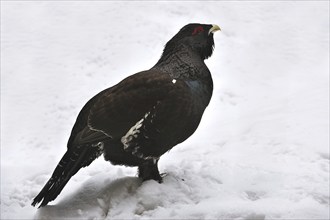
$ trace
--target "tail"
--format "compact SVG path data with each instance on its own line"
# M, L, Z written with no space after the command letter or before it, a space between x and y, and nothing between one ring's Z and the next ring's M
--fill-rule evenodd
M54 200L58 196L72 176L78 172L80 168L90 165L92 161L93 161L102 154L103 150L103 142L98 142L100 143L94 145L84 146L69 148L60 161L54 171L51 177L37 196L33 199L32 207L41 202L39 208L47 205L49 202Z

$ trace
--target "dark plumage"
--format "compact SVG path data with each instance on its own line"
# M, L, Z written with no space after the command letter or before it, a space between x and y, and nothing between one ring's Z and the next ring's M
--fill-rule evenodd
M181 29L166 45L160 60L151 69L137 73L128 77L116 85L101 92L88 101L79 114L70 136L67 151L57 166L50 179L38 195L33 200L33 206L41 202L40 208L57 197L71 177L77 173L80 168L87 166L103 153L104 158L114 164L130 166L138 166L138 176L144 180L153 179L162 182L157 165L160 156L192 135L199 125L202 115L212 96L213 84L211 74L204 62L205 59L211 56L214 46L213 33L221 29L216 25L194 24L188 24Z

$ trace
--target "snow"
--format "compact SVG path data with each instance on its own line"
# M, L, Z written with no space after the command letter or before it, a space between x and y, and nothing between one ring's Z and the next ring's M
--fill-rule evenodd
M329 219L329 1L268 1L262 2L226 1L124 2L88 1L1 1L1 219L152 219ZM112 165L99 158L88 167L80 170L69 182L57 199L41 209L30 206L32 200L42 188L66 149L66 143L78 112L88 99L103 89L115 84L125 77L142 70L148 69L156 63L166 42L184 25L193 22L218 24L223 31L215 33L215 52L206 62L214 78L214 94L197 131L192 137L161 157L159 164L161 172L167 173L162 184L152 181L141 182L136 176L136 169Z

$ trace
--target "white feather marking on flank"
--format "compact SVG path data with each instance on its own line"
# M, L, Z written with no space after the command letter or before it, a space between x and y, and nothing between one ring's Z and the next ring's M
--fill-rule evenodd
M128 146L128 143L134 138L132 137L136 137L137 134L140 133L139 128L141 128L142 124L142 123L144 120L144 118L143 118L140 120L132 127L130 129L121 139L122 144L123 142L124 148L125 150Z
M121 142L123 143L124 147L124 149L127 149L129 146L129 142L133 140L132 139L137 137L137 134L141 133L139 129L142 127L142 124L144 120L150 113L151 112L147 112L142 119L137 122L134 126L130 128L128 132L121 138Z
M173 79L172 82L174 85L176 83L176 79Z

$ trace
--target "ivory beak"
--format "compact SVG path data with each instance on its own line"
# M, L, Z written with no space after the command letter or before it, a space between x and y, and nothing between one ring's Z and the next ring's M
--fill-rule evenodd
M213 24L211 29L209 30L208 34L209 34L213 33L217 31L221 31L221 28L217 25Z

